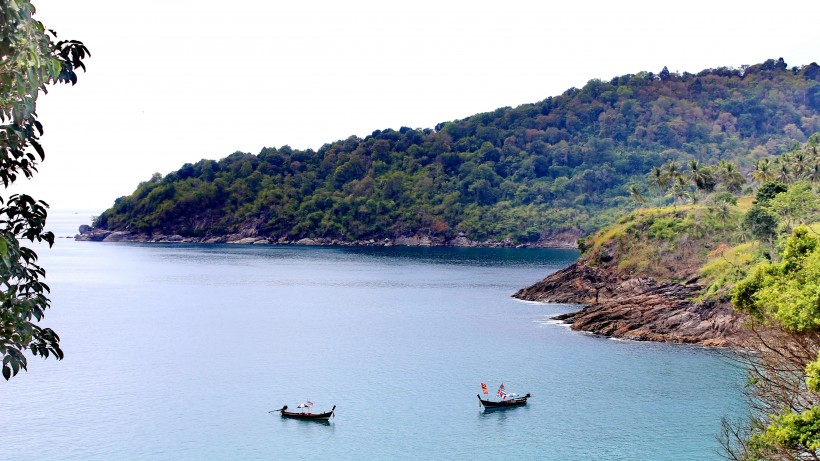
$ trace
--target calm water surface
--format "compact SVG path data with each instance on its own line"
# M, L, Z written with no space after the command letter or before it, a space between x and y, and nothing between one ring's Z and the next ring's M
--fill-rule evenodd
M578 252L566 250L420 249L82 243L60 237L53 249L40 251L54 303L44 322L61 334L65 361L30 359L30 371L1 384L0 443L9 459L150 460L317 459L488 459L717 460L720 417L740 415L744 406L737 387L743 373L713 351L699 348L609 340L574 332L547 319L575 308L567 305L544 305L515 301L509 295L575 260ZM502 381L508 391L533 394L528 407L483 413L475 399L483 381L494 391ZM336 417L328 424L283 420L267 411L310 400L322 411L337 404ZM52 228L58 236L72 235L88 216L52 213Z

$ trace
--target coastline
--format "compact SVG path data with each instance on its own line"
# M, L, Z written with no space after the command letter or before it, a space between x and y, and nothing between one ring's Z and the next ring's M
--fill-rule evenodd
M567 268L554 273L534 285L520 290L512 296L517 299L545 303L564 303L581 305L577 311L552 317L551 319L566 323L574 330L587 332L602 336L632 340L690 344L713 347L724 347L733 343L742 330L742 317L726 302L696 301L702 288L695 279L684 282L660 281L650 277L634 277L618 275L606 270L575 262Z
M102 242L165 243L219 243L253 245L293 245L316 246L375 246L446 247L485 248L530 248L577 249L578 233L573 232L561 234L534 242L516 243L511 240L493 241L489 240L481 241L472 240L462 235L449 240L441 237L422 235L403 236L392 238L357 240L351 241L328 238L313 238L289 239L285 237L278 238L261 236L250 236L243 234L232 234L214 237L184 237L180 235L150 234L135 234L124 231L113 231L85 228L73 237L77 241Z

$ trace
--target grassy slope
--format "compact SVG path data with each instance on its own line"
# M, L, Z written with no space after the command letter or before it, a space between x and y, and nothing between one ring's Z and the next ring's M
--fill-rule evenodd
M739 223L741 212L739 208L734 209L731 216L724 223L704 205L687 205L675 207L640 209L629 214L613 225L603 229L594 235L584 240L582 260L590 265L612 270L620 275L647 276L662 280L685 281L699 276L701 268L710 258L710 254L721 245L730 244L736 237L733 231Z
M704 288L699 299L728 300L729 292L736 282L744 278L755 265L766 261L764 254L771 249L757 241L745 241L740 225L754 198L750 196L740 197L730 219L722 223L713 211L702 205L639 209L627 215L614 224L583 240L581 262L612 271L621 276L651 277L661 281L684 281L697 280ZM809 226L815 232L820 234L820 222Z

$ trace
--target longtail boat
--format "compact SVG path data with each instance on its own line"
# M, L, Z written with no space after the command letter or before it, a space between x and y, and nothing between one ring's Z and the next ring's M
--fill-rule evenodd
M480 395L476 394L479 400L481 405L486 408L501 408L514 407L526 405L527 401L531 394L527 393L526 395L509 398L505 400L495 401L482 399Z
M316 413L297 411L298 412L287 411L288 406L284 405L281 409L272 411L268 413L279 412L283 418L289 418L302 420L306 420L327 421L335 415L335 410L336 406L334 405L330 411L320 413Z
M500 400L495 401L482 399L481 395L477 395L481 406L487 409L489 409L516 407L526 405L527 399L531 396L528 392L525 396L520 396L515 393L507 393L503 382L499 387L496 393ZM482 382L481 385L482 391L484 395L490 395L486 384Z

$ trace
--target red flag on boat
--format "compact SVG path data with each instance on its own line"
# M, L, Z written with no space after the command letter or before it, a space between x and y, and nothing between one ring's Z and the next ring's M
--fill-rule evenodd
M485 383L481 383L481 385L482 391L484 395L488 395L488 389Z

